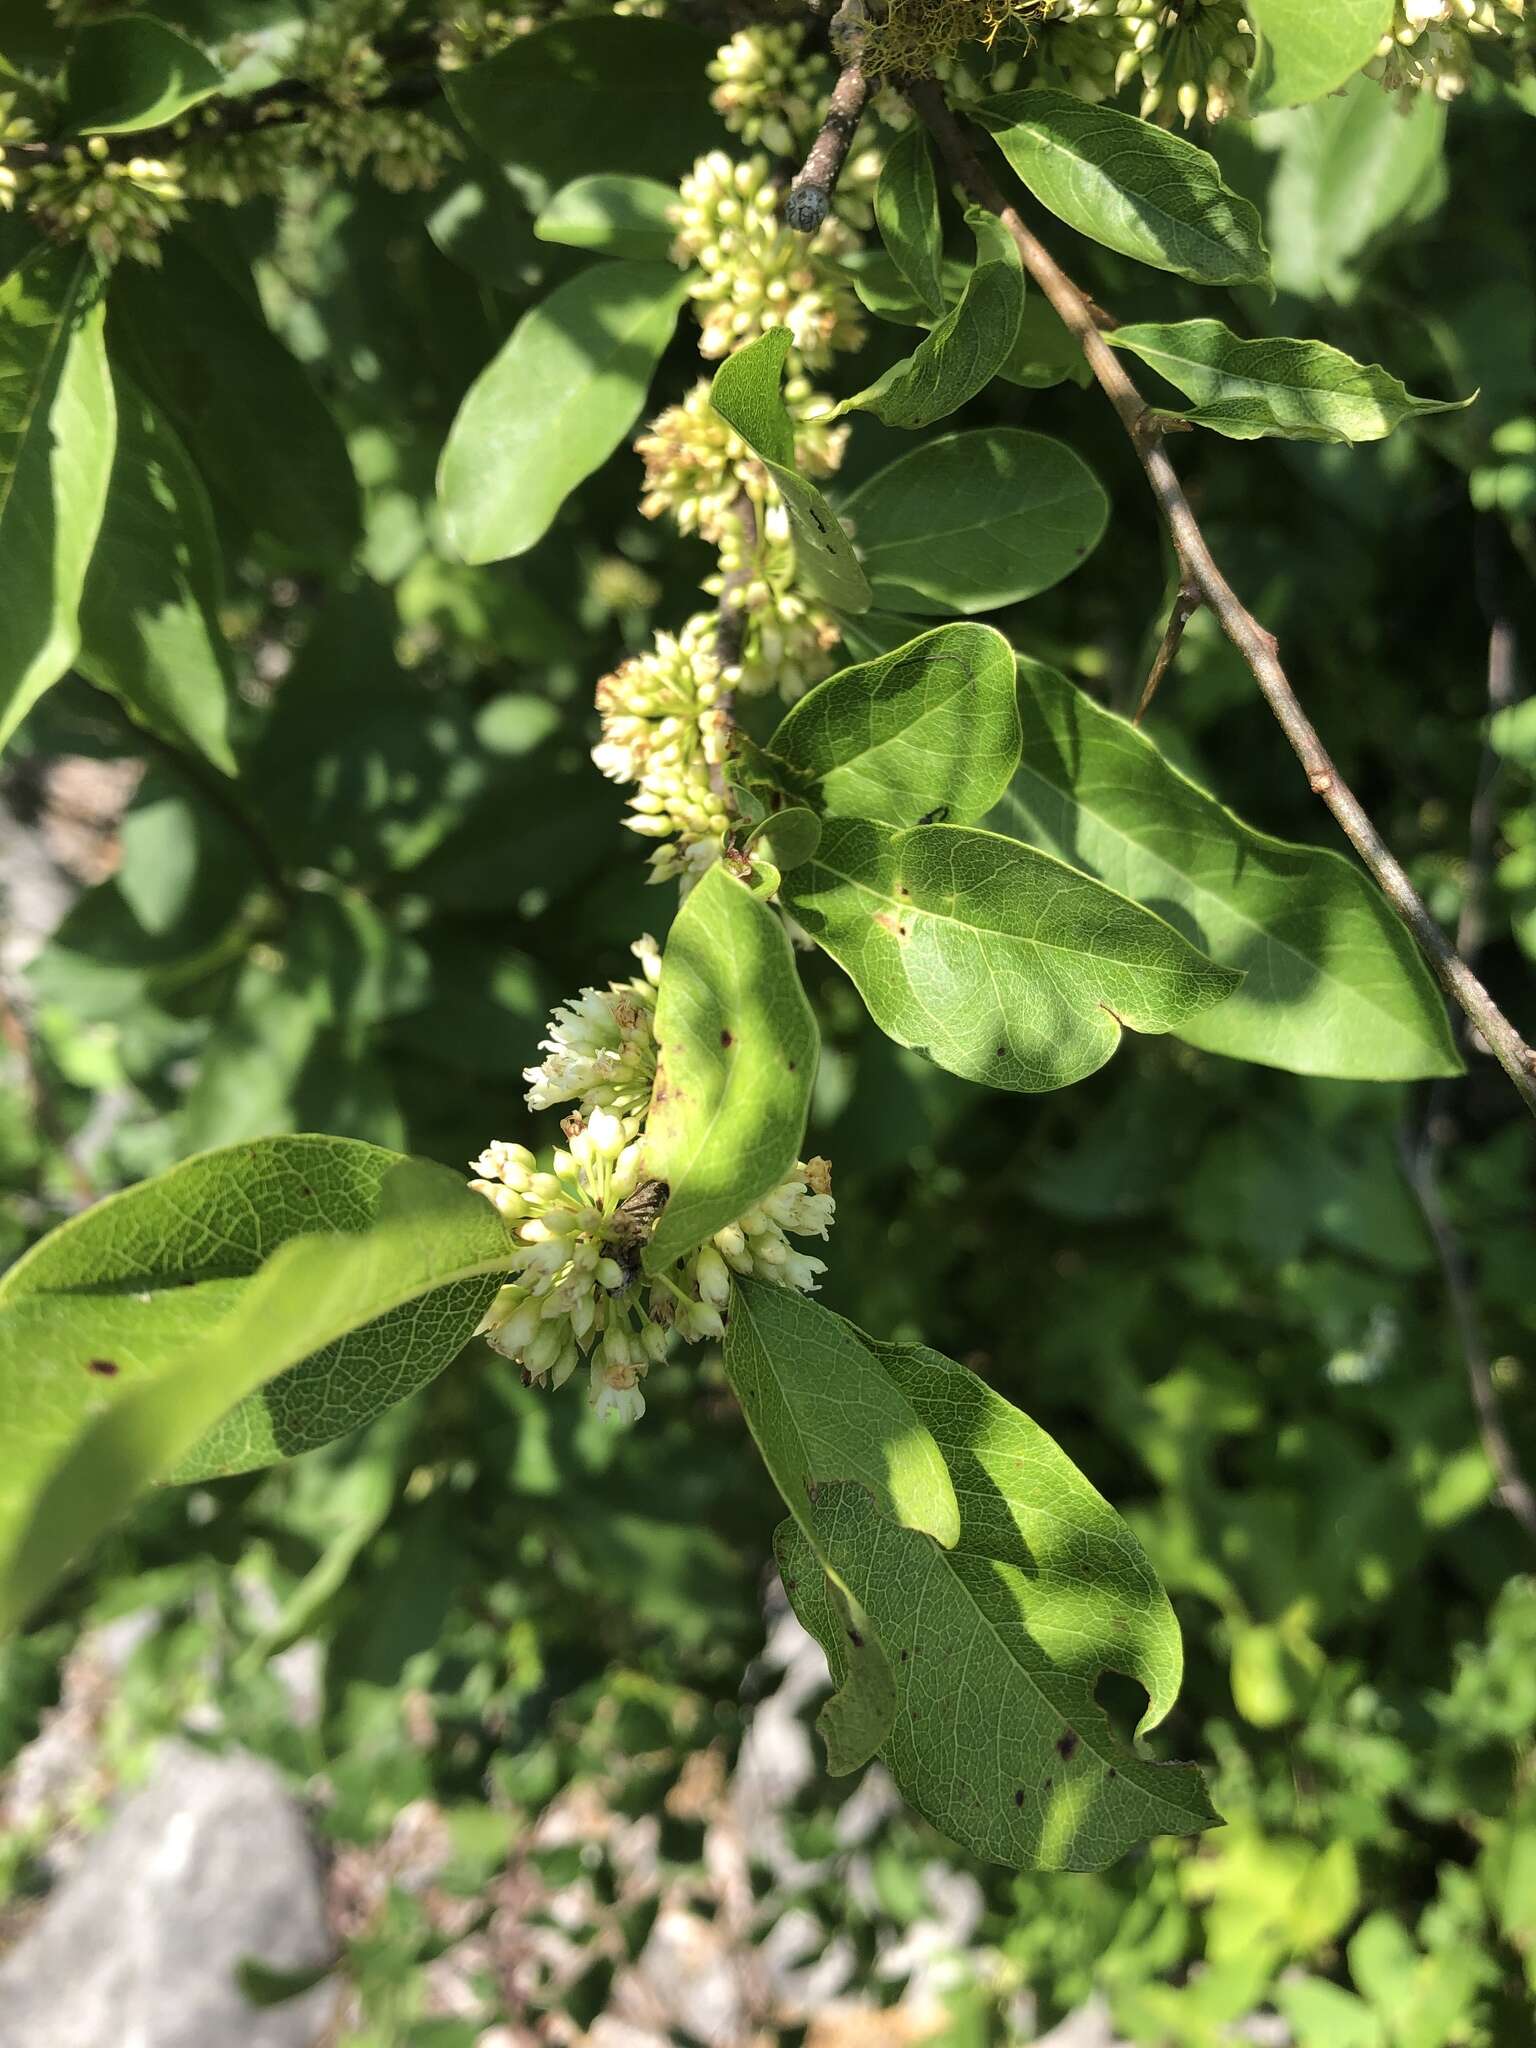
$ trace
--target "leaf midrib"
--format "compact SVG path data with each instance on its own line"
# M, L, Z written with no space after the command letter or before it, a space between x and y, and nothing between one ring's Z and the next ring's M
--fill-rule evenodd
M1180 970L1175 966L1162 966L1153 962L1125 959L1113 954L1093 952L1047 939L970 923L950 913L928 909L911 899L893 896L834 867L817 853L805 864L812 869L819 868L843 882L900 912L905 912L955 926L964 932L1036 948L1043 952L1064 955L1072 960L1105 961L1130 971L1176 977ZM1065 873L1077 879L1086 880L1125 906L1160 923L1157 915L1096 877L1086 875L1057 860ZM1056 861L1056 857L1038 848L1028 848L1047 860ZM1176 939L1183 936L1167 927Z
M1104 166L1107 160L1091 156L1060 141L1046 129L1027 119L1014 125L1024 128L1043 151L1053 152L1074 166L1081 166L1095 173L1124 204L1124 210L1139 219L1142 204L1156 212L1174 228L1230 258L1238 254L1229 242L1215 237L1195 222L1167 210L1160 202L1141 192L1133 202ZM1161 152L1155 148L1142 151L1161 167L1166 161ZM1119 148L1132 149L1133 138L1128 138ZM1176 181L1176 189L1189 189Z

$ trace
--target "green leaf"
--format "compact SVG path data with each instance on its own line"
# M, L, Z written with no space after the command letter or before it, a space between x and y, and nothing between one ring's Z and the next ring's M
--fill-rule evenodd
M609 15L599 15L539 28L496 56L444 79L452 110L479 146L496 161L514 166L526 182L534 206L578 177L607 171L649 177L675 184L695 157L724 140L721 124L709 106L709 82L704 71L712 45L696 32L673 22Z
M178 31L148 14L116 14L81 24L74 35L65 80L65 115L74 133L116 133L163 126L222 87L223 74L196 45Z
M889 367L871 386L838 404L834 416L857 410L869 411L888 426L918 430L949 414L985 388L1014 354L1024 305L1024 276L1016 259L978 262L957 305L939 322L912 355Z
M1006 787L1019 760L1014 651L1002 635L990 627L957 623L933 628L894 651L830 676L789 710L768 748L812 787L807 792L825 812L908 827L937 812L954 824L981 817Z
M1123 1672L1145 1686L1149 1700L1143 1730L1162 1720L1176 1694L1182 1662L1176 1621L1162 1589L1131 1531L1048 1436L967 1370L925 1348L871 1344L869 1348L934 1438L949 1468L960 1508L959 1543L944 1550L876 1513L862 1488L828 1485L805 1503L802 1527L777 1544L786 1587L800 1617L823 1643L835 1678L842 1678L847 1644L816 1599L816 1549L825 1553L879 1632L896 1686L895 1715L881 1754L908 1800L935 1825L976 1854L1017 1868L1097 1869L1155 1834L1196 1832L1217 1820L1195 1767L1150 1762L1119 1741L1093 1694L1104 1670Z
M673 332L686 292L686 276L668 264L617 262L597 265L570 279L523 316L505 345L471 387L455 416L441 459L437 490L453 551L466 563L487 563L524 553L542 539L569 493L607 459L632 426L642 407L657 363Z
M949 1547L960 1537L961 1509L951 1477L930 1429L916 1414L910 1390L902 1391L868 1344L845 1321L797 1291L738 1276L733 1283L731 1312L724 1347L725 1370L763 1459L790 1511L800 1521L818 1486L847 1482L863 1489L878 1516Z
M780 379L793 339L786 328L773 328L725 360L712 381L711 405L760 457L783 497L795 534L797 567L806 586L830 605L855 614L869 608L870 588L845 531L820 491L795 471L794 427L780 394Z
M936 319L943 314L948 296L945 289L943 246L936 181L926 131L916 123L893 141L882 164L874 201L875 218L883 242L895 266L918 299Z
M1335 90L1370 60L1393 24L1393 0L1252 0L1247 10L1258 41L1250 82L1249 105L1253 114L1319 99Z
M923 614L977 614L1036 595L1078 568L1103 535L1109 501L1093 474L1071 447L1046 437L1006 427L956 433L930 440L900 457L857 489L842 510L856 535L876 604L888 609Z
M0 747L8 741L29 709L69 666L78 648L78 606L107 495L115 428L113 395L102 336L103 312L99 273L82 249L47 246L36 251L0 282L0 628Z
M989 823L1069 861L1135 901L1154 906L1214 960L1244 973L1242 985L1221 1005L1175 1024L1177 1035L1204 1049L1308 1074L1359 1079L1410 1079L1460 1072L1441 997L1409 936L1364 873L1339 853L1280 841L1250 827L1172 767L1146 735L1102 708L1051 669L1026 659L1020 663L1020 706L1024 736L1022 766Z
M678 231L668 216L677 199L675 188L647 178L599 174L580 178L561 189L539 215L533 227L537 239L624 258L658 262L667 261Z
M114 379L118 432L107 503L81 600L79 668L91 681L115 694L146 728L174 744L190 744L227 774L236 773L228 735L234 675L219 617L223 594L222 558L206 488L173 428L119 372Z
M182 237L166 237L158 269L125 262L114 272L111 306L113 354L174 428L236 531L267 535L298 566L343 565L349 561L359 532L358 491L341 432L297 361L269 329L255 300L238 291Z
M148 1484L242 1470L323 1443L366 1421L434 1376L468 1340L502 1276L508 1241L501 1219L450 1170L343 1140L300 1136L208 1153L92 1208L43 1240L0 1281L0 1386L4 1386L9 1452L0 1485L0 1627L13 1624Z
M1262 117L1254 126L1259 145L1280 151L1269 192L1265 224L1274 255L1273 274L1276 287L1310 299L1328 295L1347 303L1358 289L1355 261L1377 246L1384 231L1420 204L1440 177L1447 109L1432 93L1387 94L1372 80L1358 77L1342 91L1305 108Z
M1195 401L1194 409L1172 415L1239 440L1271 436L1297 440L1356 443L1381 439L1408 418L1464 409L1473 400L1441 401L1417 398L1379 365L1363 365L1324 342L1287 338L1240 339L1218 320L1198 319L1168 324L1148 323L1123 326L1103 338L1139 357Z
M960 1077L1010 1091L1038 1092L1065 1086L1095 1071L1113 1055L1123 1029L1167 1032L1230 995L1240 977L1205 958L1162 919L1050 857L992 833L938 824L898 831L865 821L828 819L815 855L784 880L784 899L793 914L853 979L881 1030Z
M997 96L970 110L993 134L1014 171L1042 204L1080 233L1131 258L1205 284L1266 283L1270 269L1256 209L1225 186L1213 157L1193 144L1133 116L1050 89L1039 88Z
M1048 388L1070 377L1084 386L1092 381L1092 373L1078 342L1042 293L1027 294L1014 347L998 374L1027 388ZM1018 264L1020 260L1013 238L996 216L979 207L967 207L966 217L977 243L979 261L991 255Z
M960 1506L938 1445L859 1335L847 1323L793 1290L739 1278L734 1281L724 1353L724 1368L768 1471L807 1543L807 1582L818 1586L844 1654L836 1696L819 1718L833 1772L841 1775L866 1763L889 1735L896 1698L895 1679L875 1624L845 1605L848 1595L835 1564L821 1552L812 1510L821 1487L842 1482L867 1501L875 1518L919 1533L919 1540L952 1545L960 1530Z
M818 1054L818 1035L780 918L719 863L707 871L681 908L666 941L655 1021L657 1070L647 1131L646 1166L670 1191L645 1255L646 1270L656 1273L734 1219L791 1173L799 1155Z
M946 306L963 292L971 266L958 259L945 259L941 269L942 302L936 310L918 296L883 249L868 248L852 251L840 262L864 308L876 317L898 325L928 327L942 314Z

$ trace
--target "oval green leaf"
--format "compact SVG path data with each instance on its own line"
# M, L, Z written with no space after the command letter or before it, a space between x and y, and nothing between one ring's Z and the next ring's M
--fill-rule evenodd
M1336 90L1370 60L1393 25L1394 0L1247 0L1246 10L1256 33L1257 48L1249 86L1249 108L1253 114L1316 100Z
M779 916L719 863L707 871L682 906L666 941L655 1019L657 1067L646 1141L646 1171L667 1184L670 1195L645 1253L646 1270L657 1273L734 1219L791 1173L799 1155L819 1050L818 1033Z
M0 1484L0 1628L14 1624L139 1492L157 1481L242 1470L329 1440L375 1415L435 1375L469 1339L504 1270L508 1238L499 1217L447 1169L341 1139L276 1139L206 1155L99 1205L43 1240L0 1283L0 1378L8 1421L8 1456Z
M94 263L82 249L50 246L39 249L0 282L0 747L8 741L28 710L68 667L78 648L78 607L106 500L113 457L116 412L104 344L100 278Z
M564 283L522 317L506 344L471 387L458 410L442 454L437 486L450 544L460 560L477 565L522 554L542 539L569 493L604 462L634 425L686 294L686 276L669 264L617 262L596 265Z
M981 101L972 114L991 131L1012 168L1041 203L1078 232L1133 259L1206 284L1265 283L1270 272L1258 214L1250 203L1227 189L1213 157L1193 144L1136 117L1050 89L1038 88Z
M943 246L936 181L926 131L916 122L892 142L881 168L873 206L880 236L898 272L933 318L941 317L946 305Z
M606 172L640 175L674 183L695 157L726 139L720 122L709 105L709 42L694 30L670 21L600 14L537 28L494 57L444 79L449 105L479 147L498 162L517 168L536 205L577 177Z
M827 603L847 612L863 612L871 602L868 582L844 530L821 492L795 470L794 429L780 392L780 379L793 340L787 329L775 327L725 360L713 379L710 396L713 407L760 457L783 497L795 535L797 572L804 585Z
M612 174L598 174L579 178L560 190L535 220L534 234L540 240L627 259L667 262L678 231L669 216L677 197L675 188L650 179Z
M980 263L970 274L962 299L936 326L912 354L891 366L873 384L836 406L835 415L868 410L888 426L919 430L952 413L985 388L1010 360L1017 342L1024 305L1024 279L1017 261L994 260Z
M1357 443L1381 439L1407 419L1463 409L1473 400L1447 401L1417 398L1379 365L1362 365L1338 349L1317 341L1277 337L1244 340L1213 318L1177 322L1132 324L1107 333L1104 339L1140 358L1196 403L1176 417L1239 440L1269 436L1296 440Z
M1051 857L990 832L937 824L900 831L864 821L828 819L814 856L784 879L784 898L792 913L853 979L881 1030L963 1079L1027 1094L1066 1086L1095 1071L1111 1057L1124 1029L1167 1032L1228 997L1241 976L1214 964L1160 918Z
M1020 770L988 822L1082 868L1125 896L1157 909L1216 961L1245 975L1228 1001L1175 1024L1177 1035L1208 1050L1308 1075L1403 1081L1460 1072L1443 1000L1409 935L1362 871L1335 851L1281 842L1247 825L1168 763L1151 740L1041 663L1020 662L1020 704L1024 741Z
M972 615L1026 599L1053 585L1081 565L1102 536L1108 515L1108 498L1090 469L1071 448L1054 439L1012 428L990 428L941 436L903 455L861 486L842 507L858 543L876 604L891 610L922 614Z
M822 1595L817 1557L824 1554L879 1633L895 1688L894 1712L880 1753L909 1801L941 1830L982 1856L1018 1868L1096 1870L1154 1834L1195 1832L1217 1821L1196 1767L1151 1762L1117 1738L1093 1693L1104 1671L1128 1674L1149 1694L1142 1732L1163 1719L1177 1692L1182 1662L1177 1624L1164 1592L1131 1530L1046 1434L963 1367L924 1347L870 1343L871 1353L932 1435L949 1469L962 1515L958 1543L944 1550L877 1515L866 1491L850 1486L823 1487L775 1541L782 1577L796 1612L823 1644L835 1680L844 1678L849 1643Z
M224 82L223 74L194 42L154 16L135 12L112 15L83 23L74 34L66 75L64 111L74 133L116 133L163 126L220 89Z
M113 355L173 426L235 531L265 535L297 566L345 565L359 535L359 494L341 429L296 359L269 328L254 297L239 291L183 237L164 237L160 267L119 264L112 281L111 332Z
M768 747L802 779L812 800L827 813L910 827L938 812L946 822L964 823L982 816L1003 792L1018 763L1020 742L1014 652L1002 634L987 626L958 622L932 629L890 652L829 677L789 710Z
M821 1549L812 1509L824 1486L846 1485L867 1501L873 1516L945 1547L958 1540L962 1516L952 1480L933 1436L853 1327L799 1293L756 1280L735 1280L724 1348L724 1368L766 1467L809 1548L805 1589L819 1588L844 1652L837 1693L818 1716L833 1773L842 1774L866 1764L890 1736L896 1696L893 1674L876 1627L862 1612L855 1622L837 1566Z
M119 373L115 378L118 436L105 512L87 575L81 604L79 668L92 682L116 695L143 726L175 745L190 744L228 775L236 771L228 733L234 684L229 650L218 618L223 592L223 559L205 486L176 433L147 399Z

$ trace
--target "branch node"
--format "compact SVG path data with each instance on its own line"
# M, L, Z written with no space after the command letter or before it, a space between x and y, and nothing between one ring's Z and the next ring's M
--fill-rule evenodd
M1321 772L1315 772L1309 776L1309 786L1313 793L1319 796L1326 796L1334 788L1334 778L1331 773Z

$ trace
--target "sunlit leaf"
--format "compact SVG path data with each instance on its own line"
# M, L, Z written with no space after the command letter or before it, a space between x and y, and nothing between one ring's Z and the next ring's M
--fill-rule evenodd
M843 528L820 491L794 468L794 428L779 392L784 363L793 342L788 330L777 326L728 358L714 376L710 396L714 408L762 460L783 497L794 529L798 574L806 586L831 605L854 614L870 606L869 586Z
M115 436L115 410L102 333L103 311L99 274L92 259L80 248L45 246L0 281L0 746L7 742L28 710L68 667L78 647L78 609L89 560L105 506Z
M1212 157L1193 143L1138 118L1052 89L1034 88L982 100L971 112L991 132L1013 169L1042 204L1082 234L1134 259L1210 285L1267 281L1269 268L1258 215L1251 203L1228 190Z
M115 133L163 126L222 87L224 75L195 44L177 30L147 13L121 13L93 21L88 18L77 27L71 46L65 84L65 113L75 133Z
M671 927L664 954L655 1021L657 1073L646 1137L646 1168L671 1191L645 1254L646 1269L657 1273L731 1221L790 1174L799 1156L818 1053L817 1030L779 917L718 863L694 887Z
M541 240L623 258L658 262L667 260L678 231L669 213L676 204L676 190L654 179L599 173L574 180L555 195L534 222L534 235Z
M1129 1528L1044 1432L961 1366L926 1348L874 1343L869 1348L931 1433L948 1465L960 1507L959 1541L943 1549L875 1511L867 1491L848 1485L819 1487L797 1526L785 1524L776 1542L781 1574L800 1617L822 1641L835 1680L844 1677L847 1644L817 1597L818 1553L826 1555L879 1632L896 1690L894 1721L880 1753L906 1797L926 1818L979 1855L1017 1868L1096 1869L1153 1834L1198 1832L1217 1820L1196 1768L1151 1762L1117 1738L1093 1693L1102 1672L1115 1669L1138 1680L1149 1694L1144 1730L1162 1720L1176 1694L1182 1662L1177 1625L1165 1594Z
M947 301L944 277L943 243L934 171L926 131L916 122L889 145L882 163L874 201L875 219L883 242L900 275L929 313L936 318L942 315Z
M936 325L912 355L891 366L874 383L838 405L836 412L867 411L889 426L913 429L925 427L957 410L999 374L1015 350L1024 304L1024 281L1017 258L980 261L969 277L963 297Z
M1242 970L1244 979L1224 1003L1176 1022L1177 1034L1210 1050L1312 1074L1378 1079L1411 1078L1459 1072L1441 997L1408 934L1365 874L1337 852L1279 841L1248 826L1172 767L1146 735L1107 711L1042 663L1020 662L1020 706L1025 740L1019 772L988 822L1085 869L1122 894L1156 909L1221 965Z
M912 826L937 812L949 822L963 823L982 816L1006 786L1018 761L1019 745L1013 651L1002 635L989 627L957 622L925 632L894 651L831 676L792 707L770 740L768 749L801 777L814 802L828 813Z
M1122 326L1104 339L1142 359L1196 403L1175 416L1238 440L1270 436L1307 441L1363 442L1381 439L1407 419L1462 409L1474 401L1418 399L1379 365L1362 365L1338 349L1317 341L1275 337L1242 340L1217 320L1200 319L1169 324L1146 323Z
M543 537L569 493L608 458L635 422L686 295L686 276L668 263L601 263L567 281L524 316L505 345L473 384L459 408L442 455L437 488L452 549L464 562L485 563L524 553Z
M901 831L862 821L828 819L815 855L785 878L784 895L794 915L855 981L876 1023L894 1039L967 1079L1002 1089L1032 1093L1066 1086L1103 1066L1118 1044L1122 1029L1168 1031L1229 996L1240 977L1208 960L1163 920L1059 861L996 834L938 824Z
M1342 85L1372 58L1393 24L1393 0L1251 0L1248 10L1258 39L1249 92L1249 107L1253 113L1319 99Z
M438 1373L466 1342L501 1278L509 1240L497 1214L449 1170L339 1139L299 1136L209 1153L98 1205L44 1239L0 1281L0 1382L5 1388L9 1451L0 1485L0 1626L14 1623L103 1529L155 1480L241 1470L325 1442L375 1415Z

